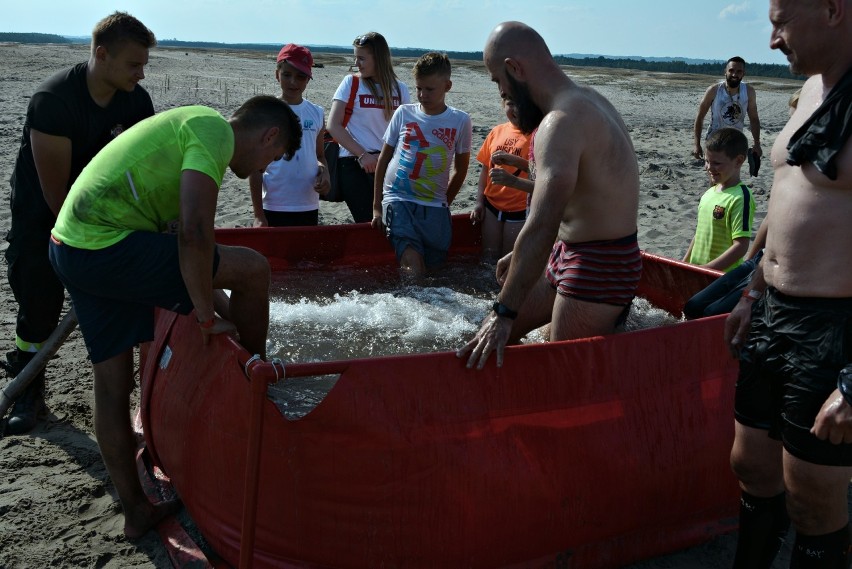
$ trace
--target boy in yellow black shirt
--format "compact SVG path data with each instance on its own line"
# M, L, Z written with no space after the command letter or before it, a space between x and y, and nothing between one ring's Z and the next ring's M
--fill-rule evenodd
M748 144L745 134L733 128L724 128L714 132L707 140L705 155L705 167L713 184L702 197L699 204L696 231L683 260L689 263L727 272L742 263L743 256L747 252L752 233L752 227L755 204L751 191L740 179L741 168L746 159Z

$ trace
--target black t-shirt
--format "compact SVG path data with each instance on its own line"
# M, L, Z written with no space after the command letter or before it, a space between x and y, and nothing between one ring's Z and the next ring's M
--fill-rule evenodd
M33 157L30 139L30 128L49 135L65 137L71 139L72 153L71 169L68 184L69 189L86 165L110 140L134 124L154 114L153 104L147 91L138 84L132 92L117 90L107 107L103 108L96 104L89 93L86 81L87 63L80 63L51 77L38 88L29 103L19 151L10 182L12 189L11 196L13 219L12 233L16 232L15 217L27 219L27 225L42 222L49 228L53 226L55 218L44 200Z

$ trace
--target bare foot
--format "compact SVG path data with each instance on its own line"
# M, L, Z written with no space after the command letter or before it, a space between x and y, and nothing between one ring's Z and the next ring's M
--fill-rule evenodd
M125 511L125 520L124 533L127 539L132 540L139 539L156 526L166 518L177 513L182 507L180 499L156 504L147 503L139 506L131 511Z

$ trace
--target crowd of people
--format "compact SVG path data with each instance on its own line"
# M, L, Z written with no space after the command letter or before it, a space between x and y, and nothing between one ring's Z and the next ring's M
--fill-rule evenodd
M182 107L155 114L149 95L140 85L155 35L135 17L117 11L95 25L89 60L48 79L31 98L11 184L12 226L6 256L10 283L19 307L14 347L4 366L15 376L55 329L67 289L76 311L95 377L95 428L100 450L124 510L126 537L140 537L179 507L179 503L150 504L137 479L129 414L134 346L152 339L155 306L195 316L204 343L214 334L235 333L247 349L265 358L270 272L266 259L251 249L216 245L213 232L218 191L227 168L248 182L255 226L317 225L320 199L337 184L355 223L368 223L386 235L404 274L417 277L444 261L451 241L450 208L468 171L472 142L470 114L444 102L453 85L450 60L440 52L425 53L414 66L415 103L394 70L387 40L376 31L359 36L352 42L357 73L345 75L334 95L326 122L322 107L302 97L313 72L313 56L306 47L288 43L277 54L275 72L281 96L253 96L228 119L206 106ZM791 567L849 567L851 543L846 497L852 468L852 267L844 254L852 201L852 0L770 0L771 48L786 54L793 72L807 77L789 121L769 152L773 181L769 210L750 249L755 201L740 172L745 164L756 177L763 154L755 89L743 81L746 63L737 56L726 61L723 81L707 88L695 118L692 155L704 161L711 185L699 201L696 232L683 261L728 273L685 310L691 318L729 311L724 338L740 362L731 464L743 490L735 567L770 567L791 523L796 531ZM475 156L481 165L476 205L469 218L482 226L483 255L495 263L500 292L477 334L456 353L469 368L482 369L493 354L501 367L505 348L533 329L549 323L549 340L613 333L628 313L642 272L638 230L639 168L628 129L617 109L601 94L570 79L554 60L542 36L525 24L507 21L495 27L484 44L484 63L503 103L508 122L495 126ZM44 371L17 401L4 430L9 435L29 432L43 410ZM340 145L334 167L325 159L325 131ZM742 134L747 115L753 144ZM711 116L705 140L701 137L708 110Z

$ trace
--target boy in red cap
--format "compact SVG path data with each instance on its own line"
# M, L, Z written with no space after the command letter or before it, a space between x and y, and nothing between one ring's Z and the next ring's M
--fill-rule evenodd
M271 163L263 173L258 172L252 173L249 179L255 227L274 226L295 226L318 225L319 217L319 196L328 193L330 186L329 175L323 151L323 135L325 128L323 108L304 99L303 94L312 76L313 58L308 48L290 43L284 46L278 54L275 76L281 88L280 98L287 103L299 118L302 126L302 144L298 152L289 160L279 160Z

